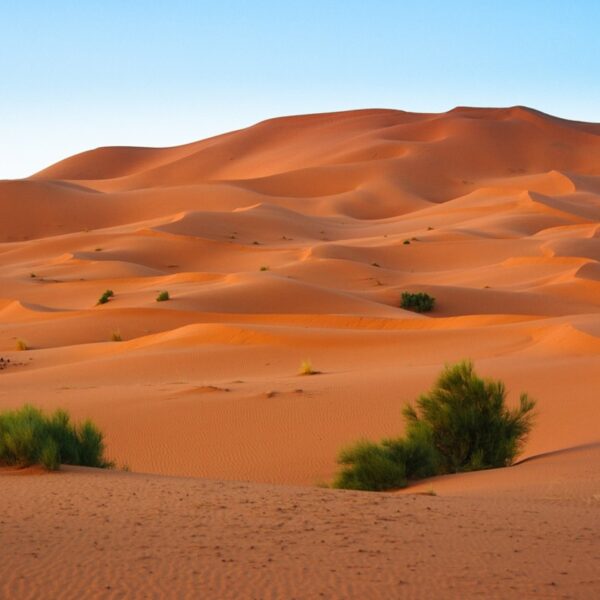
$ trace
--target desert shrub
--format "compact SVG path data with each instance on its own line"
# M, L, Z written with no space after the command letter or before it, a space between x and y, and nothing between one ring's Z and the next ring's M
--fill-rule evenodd
M61 463L103 468L112 467L111 463L104 458L104 445L102 433L89 420L77 425L71 422L68 413L59 409L51 415L46 415L36 408L26 405L22 409L0 413L0 465L26 466L40 464L50 470L57 470Z
M505 406L506 392L504 384L500 381L482 379L476 375L471 361L465 361L446 367L431 390L417 399L416 408L408 404L403 413L408 420L409 433L413 427L425 427L430 429L434 446L440 457L440 472L469 471L510 465L521 450L532 425L534 401L521 393L519 407L511 410Z
M114 296L114 292L111 290L106 290L101 296L98 301L98 304L104 304L108 302L110 298Z
M111 334L111 340L114 342L121 342L122 340L122 336L119 330L114 330Z
M343 467L333 484L336 488L377 491L405 487L407 482L404 462L395 459L393 452L389 447L383 444L376 444L365 440L343 450L338 457L338 461Z
M342 468L334 482L334 487L377 491L405 487L410 480L416 480L440 474L509 466L522 449L533 422L533 410L536 403L525 394L521 394L518 408L510 409L505 406L506 391L504 384L500 381L482 379L477 376L470 361L463 361L444 369L432 389L418 398L415 407L407 405L403 412L408 421L405 437L384 440L379 444L363 441L343 450L337 459Z
M28 350L28 346L26 342L25 341L21 339L17 339L15 346L17 351L24 351Z
M170 298L169 292L167 291L163 291L159 293L156 299L157 303L158 302L168 301Z
M265 271L270 271L269 266L266 266L264 265L260 267L260 271L264 272Z
M438 458L428 428L417 427L405 438L386 439L379 444L363 441L343 450L338 457L338 463L344 466L334 482L334 487L348 489L379 491L406 487L408 481L432 476L437 473Z
M415 293L403 292L401 298L401 308L418 312L428 312L432 310L435 303L435 299L427 294L422 292Z
M306 360L302 360L300 367L299 374L302 375L313 375L318 374L318 371L317 371L313 368L312 363L309 359L304 359Z

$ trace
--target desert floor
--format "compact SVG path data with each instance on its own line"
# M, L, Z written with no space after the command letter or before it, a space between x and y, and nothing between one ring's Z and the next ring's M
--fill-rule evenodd
M7 598L89 596L155 597L177 593L217 598L528 597L591 598L600 595L598 448L600 431L600 125L561 120L526 108L458 109L440 115L374 110L273 119L239 131L171 149L101 148L66 159L27 179L0 182L0 357L11 363L0 371L0 410L29 402L45 408L66 407L75 418L91 418L105 431L109 456L136 473L96 473L80 468L44 475L6 473L0 479L1 590ZM445 363L471 358L480 374L505 380L511 405L524 390L537 400L537 420L522 457L529 460L511 469L437 479L399 494L376 495L316 489L334 476L338 449L359 438L378 438L403 432L402 407L431 385ZM423 316L398 308L404 290L428 292L436 298L436 310ZM309 358L319 375L299 376L300 362ZM105 305L96 302L107 288L116 295ZM170 301L155 302L161 290L169 290ZM432 486L438 496L413 495Z

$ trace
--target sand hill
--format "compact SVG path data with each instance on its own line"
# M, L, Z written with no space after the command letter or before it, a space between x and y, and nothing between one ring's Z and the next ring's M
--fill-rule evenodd
M523 458L600 442L600 125L562 120L525 107L501 109L457 108L444 114L421 114L390 110L368 110L273 119L242 130L174 148L101 148L73 156L23 180L0 182L0 356L12 362L0 372L0 409L31 402L45 408L65 407L76 417L90 417L106 432L109 456L136 471L163 475L310 486L331 479L339 447L360 437L376 438L402 432L401 406L429 387L444 363L471 357L480 373L505 380L512 404L523 390L538 400L538 418ZM10 489L47 482L90 491L111 481L117 495L146 486L160 495L175 480L124 474L89 475L75 470L63 475L10 479ZM362 506L364 495L310 489L257 487L252 483L248 497L303 497L313 510L330 501L343 513ZM437 299L436 311L423 316L398 308L401 291L425 291ZM519 468L476 475L486 482L477 490L519 489ZM590 597L592 563L585 562L575 597ZM465 515L474 502L464 490L464 506L445 499L444 510ZM338 597L367 597L364 578ZM567 455L575 466L597 457L594 450ZM297 375L301 360L310 358L319 376ZM461 496L463 479L455 478L440 488ZM588 507L598 500L588 487L577 506ZM203 482L177 483L202 497ZM419 501L418 520L425 520L431 499ZM97 305L98 297L109 288L116 294L107 304ZM541 468L537 501L546 494L544 472ZM386 515L402 498L385 496ZM214 483L233 495L240 484ZM564 479L559 498L568 499L570 488ZM161 290L169 291L170 301L155 302ZM31 350L16 352L16 341L23 340ZM577 513L580 527L587 521L592 513ZM316 587L297 597L319 597ZM497 511L505 510L492 498L485 499ZM578 469L563 469L565 479Z

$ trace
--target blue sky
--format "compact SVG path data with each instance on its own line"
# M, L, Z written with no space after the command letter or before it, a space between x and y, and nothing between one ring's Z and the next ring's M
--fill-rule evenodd
M366 1L300 1L71 0L0 0L0 178L24 177L70 154L101 145L176 145L245 126L272 116L371 107L386 107L417 111L445 111L457 105L500 106L523 104L564 117L600 122L600 1L592 0Z

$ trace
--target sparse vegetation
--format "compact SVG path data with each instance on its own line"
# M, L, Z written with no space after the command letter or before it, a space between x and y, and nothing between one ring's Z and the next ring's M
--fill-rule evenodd
M16 350L19 351L25 351L29 349L27 344L24 340L20 339L16 339Z
M268 271L269 269L269 267L267 266L261 266L260 269L260 271Z
M89 420L75 426L71 421L67 412L59 409L49 416L36 408L26 405L22 409L0 413L0 465L24 467L39 464L50 470L57 470L61 463L103 468L108 468L114 466L104 458L104 445L102 433Z
M509 466L522 449L523 444L532 426L532 414L535 404L525 393L521 394L518 408L511 410L505 406L506 390L503 382L496 380L486 380L476 376L471 361L464 361L444 369L431 391L419 397L415 408L409 404L404 410L404 416L408 419L409 430L416 426L428 428L432 433L433 444L440 458L440 472L448 473Z
M313 375L318 374L318 371L314 370L314 369L310 360L306 359L301 362L301 364L299 372L300 375Z
M114 296L114 292L111 290L106 290L101 296L99 299L97 304L106 304L109 300L111 298Z
M30 273L30 278L35 278L37 277L35 273L31 272L33 273Z
M114 330L111 335L111 340L114 342L121 342L122 340L122 336L119 330Z
M156 299L157 303L158 302L168 301L170 298L169 292L167 291L161 291L158 295Z
M410 245L410 243L411 243L409 239L405 239L403 242L404 245Z
M435 299L427 294L422 292L415 293L407 292L402 292L400 308L417 312L428 312L432 310L435 304Z
M502 381L480 379L475 373L469 360L445 368L431 390L418 398L415 407L407 405L403 412L408 421L405 438L390 439L377 443L362 441L342 451L337 461L343 467L334 482L334 487L376 491L405 487L409 481L425 478L431 475L509 466L520 452L532 426L535 402L525 394L521 394L519 407L511 410L505 406L506 391Z

